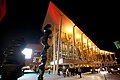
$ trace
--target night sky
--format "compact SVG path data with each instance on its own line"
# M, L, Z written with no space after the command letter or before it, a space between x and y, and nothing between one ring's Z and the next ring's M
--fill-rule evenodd
M41 28L43 24L44 20L47 10L48 4L49 4L49 0L34 0L36 1L30 0L16 0L18 1L14 0L7 0L7 11L6 15L0 23L0 32L1 42L0 40L1 46L2 47L1 49L2 51L2 48L4 48L8 45L9 41L18 37L24 37L27 43L35 43L39 42L39 39L42 34L41 33Z
M120 5L117 4L120 2L116 1L94 0L95 1L87 0L52 0L53 3L66 15L85 33L99 48L105 50L112 51L116 52L117 50L114 44L114 41L119 40L120 40L120 33L119 29L120 23L119 25L120 19L120 15L119 9ZM27 42L29 43L33 43L38 42L41 35L41 28L46 14L49 1L50 0L7 0L7 11L6 15L2 21L0 23L0 32L1 40L0 42L2 46L1 47L1 50L3 50L2 45L3 46L6 47L8 42L12 39L16 38L18 36L24 36Z
M63 10L64 13L79 27L93 42L101 49L109 50L112 51L116 51L116 48L114 44L114 41L119 40L120 40L119 33L120 35L119 26L120 26L119 21L120 16L119 13L120 13L119 10L118 12L119 8L118 2L112 1L107 1L99 0L101 1L95 0L94 1L88 0L90 1L86 0L69 0L71 1L65 0L55 0L56 5L58 5L61 10Z

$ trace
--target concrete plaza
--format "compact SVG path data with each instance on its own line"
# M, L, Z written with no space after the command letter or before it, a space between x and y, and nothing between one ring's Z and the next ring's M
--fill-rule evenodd
M65 77L62 75L58 76L60 75L49 74L45 73L44 76L44 80L104 80L104 76L103 76L100 74L94 74L86 73L82 74L82 78L79 78L79 75L73 76ZM19 80L37 80L38 75L36 74L30 73L32 74L26 74L18 79Z
M104 75L99 73L93 74L92 74L88 72L89 73L82 73L82 78L79 78L79 75L71 76L67 77L63 77L63 75L58 76L60 75L55 75L51 73L52 74L45 73L44 76L44 80L120 80L120 74L110 74L108 73ZM26 73L28 74L23 74L25 75L17 79L20 80L37 80L38 74L32 73Z

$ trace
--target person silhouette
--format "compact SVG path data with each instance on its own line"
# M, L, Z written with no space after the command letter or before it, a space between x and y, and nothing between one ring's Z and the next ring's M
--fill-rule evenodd
M81 78L82 78L81 73L81 68L79 66L78 71L78 73L80 77Z
M48 74L50 74L50 67L48 70Z

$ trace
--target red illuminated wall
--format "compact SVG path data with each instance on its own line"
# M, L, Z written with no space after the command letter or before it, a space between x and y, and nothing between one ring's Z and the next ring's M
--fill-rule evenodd
M60 18L60 14L56 11L55 7L52 3L51 1L48 8L48 12L52 18L55 24L56 23L57 24L59 22Z
M1 22L6 13L6 0L0 0L0 20Z

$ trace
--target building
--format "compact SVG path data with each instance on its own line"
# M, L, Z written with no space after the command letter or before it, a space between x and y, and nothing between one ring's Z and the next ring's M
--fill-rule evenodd
M26 48L21 52L26 55L25 56L26 60L25 58L26 62L25 61L26 66L24 67L27 67L31 69L35 69L35 66L37 66L37 69L41 61L40 53L41 53L44 47L43 45L39 43L40 44L28 44L27 43Z
M51 30L52 30L52 34L50 38L49 39L49 43L51 47L49 48L48 53L48 61L47 65L53 65L53 72L57 71L59 67L59 65L69 65L69 67L79 67L77 66L84 67L95 67L108 66L112 66L116 64L117 63L115 59L115 53L109 51L103 50L102 50L89 39L86 34L82 32L66 15L51 2L50 1L49 5L44 22L43 27L47 24L51 24L52 25Z

